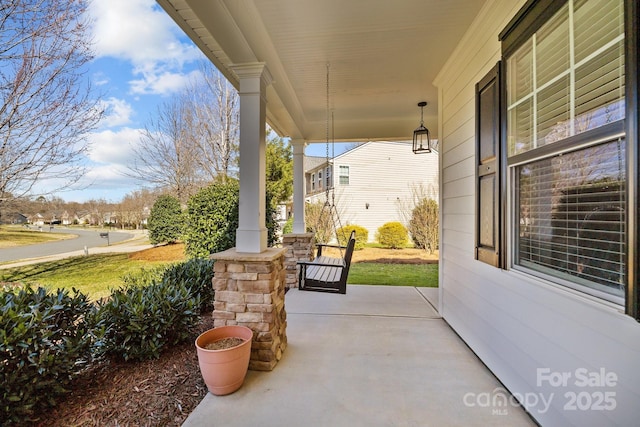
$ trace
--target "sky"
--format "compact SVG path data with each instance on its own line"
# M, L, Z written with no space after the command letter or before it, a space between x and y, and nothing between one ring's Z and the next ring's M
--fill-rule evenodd
M64 200L82 202L92 199L104 199L111 202L119 202L128 193L140 188L143 184L125 176L132 149L140 144L141 131L161 104L180 91L198 72L198 61L206 60L204 56L154 0L95 0L90 3L88 17L92 23L91 34L94 45L95 58L90 65L89 77L95 90L102 95L105 116L96 130L89 135L90 148L86 160L89 172L74 188L54 194ZM314 144L306 148L306 155L324 155L324 146ZM336 144L336 155L343 150L342 145Z

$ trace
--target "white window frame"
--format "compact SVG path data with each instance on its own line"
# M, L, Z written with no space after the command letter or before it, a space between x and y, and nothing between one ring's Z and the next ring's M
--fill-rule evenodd
M350 183L350 169L349 165L340 165L339 168L339 185L349 185ZM343 182L343 178L346 178L346 182ZM342 173L346 170L346 175Z

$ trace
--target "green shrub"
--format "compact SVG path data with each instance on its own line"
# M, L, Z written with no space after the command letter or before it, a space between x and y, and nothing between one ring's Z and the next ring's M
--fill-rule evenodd
M379 227L377 232L376 239L382 246L393 249L401 248L406 246L408 242L408 232L405 226L399 222L388 222Z
M173 243L181 239L183 227L183 215L179 200L173 196L167 195L163 195L158 198L152 207L148 221L149 237L151 244L168 243Z
M21 289L7 290L0 293L0 382L2 386L0 397L0 418L8 423L17 422L25 424L44 409L55 404L60 395L65 393L67 387L73 379L90 360L92 341L92 325L95 309L86 296L74 289L72 295L65 289L50 293L42 287L35 289L26 287Z
M282 228L282 233L285 234L289 234L293 232L293 221L294 221L293 217L289 217L291 218L287 219Z
M191 298L198 299L200 306L200 314L213 309L214 293L212 282L214 274L213 268L214 260L195 258L187 261L169 266L163 274L162 281L177 285L183 285L189 288Z
M230 179L225 182L216 182L201 190L188 201L185 238L186 248L186 254L190 257L207 258L212 253L220 252L235 247L236 231L239 225L238 215L239 195L239 183L235 180ZM267 195L265 220L268 233L268 245L273 245L277 240L276 233L278 226L275 220L275 211L271 207L269 194Z
M363 249L368 241L368 230L362 226L356 225L347 225L337 229L337 240L341 246L346 246L349 238L352 231L355 231L355 235L356 241L355 246L355 250Z
M158 358L164 348L181 342L189 338L193 327L198 323L200 302L198 295L194 298L189 287L184 282L174 283L164 279L146 286L129 286L113 291L109 299L100 304L98 315L98 326L104 331L96 347L97 354L117 357L127 360L141 360Z
M238 208L239 186L237 181L233 180L226 183L215 183L201 190L188 200L187 207L187 223L185 235L185 252L190 257L207 258L211 253L220 252L235 246L236 229L238 228Z
M213 307L214 291L213 292L212 280L214 275L213 268L214 261L208 259L194 258L187 261L163 266L149 269L143 269L135 273L126 275L121 278L126 287L145 287L157 282L166 281L170 284L183 285L188 286L190 298L199 298L200 304L200 311L203 313Z

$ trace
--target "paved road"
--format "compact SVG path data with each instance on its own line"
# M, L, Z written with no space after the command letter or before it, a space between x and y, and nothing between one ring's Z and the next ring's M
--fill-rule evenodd
M72 252L82 250L86 248L107 247L107 238L100 238L100 232L96 230L81 230L56 227L50 232L47 226L42 228L44 233L49 232L71 234L77 235L76 238L38 244L0 249L0 262L4 262L27 259L44 257ZM134 237L132 233L109 231L109 244L112 244L128 240Z

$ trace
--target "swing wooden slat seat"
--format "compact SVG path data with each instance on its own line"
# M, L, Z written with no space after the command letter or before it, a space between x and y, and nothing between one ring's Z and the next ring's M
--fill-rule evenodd
M317 244L317 255L315 259L311 261L299 261L300 270L299 277L299 290L327 292L346 294L346 284L352 256L355 246L355 231L352 231L346 247L342 246L323 244ZM345 250L343 258L323 256L321 251L326 247L338 248Z

